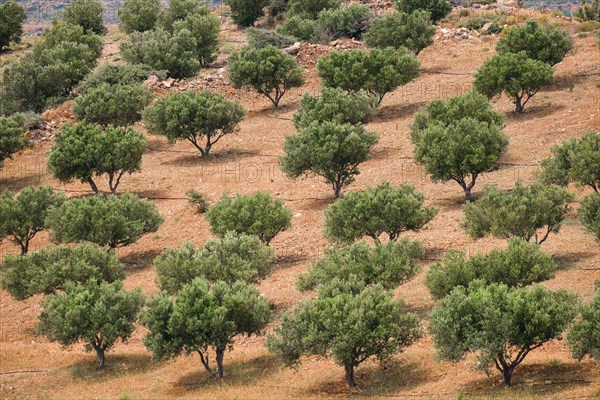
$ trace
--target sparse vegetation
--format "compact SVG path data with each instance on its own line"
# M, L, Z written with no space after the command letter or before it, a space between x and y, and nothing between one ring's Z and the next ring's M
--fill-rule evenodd
M452 5L446 0L395 0L395 6L400 12L409 13L409 14L419 10L423 10L429 12L432 22L435 23L449 14L452 9Z

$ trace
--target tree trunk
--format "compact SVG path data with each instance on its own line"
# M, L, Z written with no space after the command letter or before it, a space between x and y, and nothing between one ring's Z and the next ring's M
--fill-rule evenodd
M21 253L21 255L24 255L28 253L29 241L29 239L26 239L20 243Z
M97 186L91 177L87 181L93 191L97 194L99 193L99 190Z
M226 349L217 349L216 352L216 362L217 366L215 371L214 374L214 378L217 379L222 379L223 377L223 361L225 350Z
M279 106L279 104L281 97L277 96L271 101L273 101L274 109L274 110L278 110Z
M340 198L341 191L342 187L342 184L340 180L336 180L333 184L334 194L334 196L336 200Z
M504 386L509 387L511 386L511 382L512 376L515 366L511 365L507 365L502 371L503 378L503 382Z
M465 202L469 203L473 202L473 199L471 189L469 189L465 187L464 189L465 193Z
M105 351L104 349L100 347L97 347L95 348L97 357L98 365L98 369L104 369L105 365Z
M515 111L518 113L522 113L524 108L524 104L522 104L522 98L520 97L516 97L515 102L516 107Z
M345 378L347 385L351 388L357 387L354 378L354 366L352 365L345 365Z

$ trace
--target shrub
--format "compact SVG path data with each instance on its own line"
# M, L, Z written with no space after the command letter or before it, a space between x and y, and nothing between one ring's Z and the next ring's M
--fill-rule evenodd
M519 113L523 112L525 106L530 99L544 86L551 82L553 74L553 70L551 66L541 61L535 60L528 57L525 52L513 53L498 53L485 61L475 74L474 89L490 98L505 92L515 105L515 112Z
M405 185L393 187L388 183L384 183L363 192L350 192L341 199L328 207L325 213L325 235L329 238L348 243L366 236L371 237L374 241L379 242L381 234L386 233L390 242L398 239L403 231L420 231L439 211L434 207L424 207L424 197L421 193L415 192L413 186Z
M358 92L345 93L342 89L323 87L318 98L307 93L302 98L298 109L293 118L296 129L301 130L309 126L314 123L334 122L340 124L348 123L352 125L371 122L376 113L376 109L374 99L364 93Z
M107 252L106 249L90 243L86 243L74 248L65 246L47 247L40 251L22 256L10 255L6 256L2 263L0 270L2 277L2 287L6 290L17 300L23 300L37 294L52 294L58 291L65 290L69 283L83 284L91 280L98 282L112 282L125 278L125 273L114 252Z
M165 73L154 69L148 66L140 64L117 64L101 63L94 72L89 75L79 84L77 88L80 95L84 95L90 90L95 88L103 84L114 85L134 85L142 83L151 75L156 75L162 78L166 77Z
M161 5L160 0L125 0L118 12L118 14L120 21L120 27L125 33L139 32L143 32L155 29L158 20L161 12Z
M326 37L335 39L343 37L353 38L360 40L363 34L369 29L371 22L371 15L370 10L367 6L358 4L352 4L345 8L333 9L328 9L321 11L318 15L318 25L321 31Z
M312 355L332 357L337 364L344 366L346 383L350 387L355 387L354 369L369 358L376 357L379 361L384 360L401 351L420 337L417 317L407 312L402 299L394 299L393 295L379 286L369 287L361 291L351 291L346 288L352 284L334 280L328 285L322 287L317 297L302 303L291 313L284 314L281 325L276 328L274 335L268 337L267 345L271 351L279 355L287 365L295 365L302 355Z
M286 13L288 9L288 4L289 0L270 0L270 3L268 7L269 17L271 20L276 18Z
M561 227L561 223L570 209L569 204L575 197L560 187L535 184L527 187L517 182L512 192L504 192L492 186L486 186L482 195L476 203L468 204L465 208L465 219L462 226L473 239L484 237L488 235L504 238L518 237L528 242L533 241L537 244L542 244L548 237L550 233L558 233Z
M578 214L582 224L583 224L587 231L594 235L600 241L600 195L594 194L590 194L582 200L580 209L578 210Z
M423 10L430 13L432 22L435 23L448 15L452 9L452 5L446 0L395 0L395 5L398 11L410 14L416 11Z
M182 45L187 41L195 44L194 57L199 60L201 66L206 67L217 58L219 46L220 20L214 15L210 14L206 8L203 8L191 14L184 19L180 21L175 22L173 26L175 38L182 37L181 41ZM187 37L186 29L191 35L191 41Z
M7 159L12 159L13 154L31 145L30 142L24 135L24 130L14 118L9 118L0 116L0 168L3 166L3 162Z
M492 364L502 373L504 385L510 386L514 370L530 352L552 339L559 337L575 316L575 297L564 291L551 291L539 285L529 288L509 288L505 285L493 284L487 287L480 284L473 284L467 289L460 287L455 289L441 301L441 305L435 307L430 317L430 327L439 358L456 362L471 352L478 354L478 368L487 372Z
M39 330L52 341L56 341L65 346L71 345L81 341L85 343L87 351L95 350L97 357L99 370L105 367L105 352L111 349L119 339L125 343L134 331L138 312L144 304L144 296L140 288L130 292L124 291L122 282L106 283L98 283L91 281L83 285L68 284L64 294L58 294L51 296L43 302Z
M253 286L243 282L237 282L231 286L221 281L210 285L201 278L197 278L182 288L174 300L163 292L151 298L146 309L140 314L140 321L150 331L144 338L144 344L152 352L155 359L167 359L177 357L179 354L197 352L205 369L216 379L223 379L223 360L225 351L233 348L235 338L244 335L259 335L271 318L271 311L268 303ZM210 368L209 361L209 347L214 348L217 369Z
M336 279L362 282L363 286L380 285L387 290L392 290L413 278L420 269L415 259L423 256L424 250L420 242L404 239L400 241L383 244L377 243L374 249L362 241L346 247L329 249L324 259L316 261L308 273L302 274L298 277L298 287L303 291L314 289L319 286L325 285Z
M238 25L244 27L252 26L256 20L263 16L263 8L267 6L270 0L225 0L225 2L230 8L233 21Z
M107 197L95 196L73 199L66 202L61 206L50 211L48 217L47 222L51 230L51 240L57 243L65 242L70 243L77 243L86 241L113 248L122 247L135 243L144 234L157 231L163 219L152 202L142 199L130 194L126 194L119 196L111 195Z
M527 57L550 64L552 66L561 62L566 54L572 49L573 45L572 41L569 35L563 31L559 26L541 25L536 21L529 21L524 25L511 27L507 31L500 39L497 43L496 48L497 52L502 53L508 52L513 53L525 52Z
M486 284L499 283L512 287L523 287L553 278L558 267L551 256L541 251L536 244L527 243L516 237L508 241L508 248L501 250L494 250L486 254L476 254L467 260L464 252L452 248L446 255L443 262L433 264L426 275L425 283L434 298L440 299L452 292L455 287L468 287L471 282L479 280Z
M435 28L430 21L429 14L424 11L417 11L411 14L401 13L395 12L373 21L372 26L365 36L365 43L370 47L380 48L393 47L397 49L404 47L409 49L417 55L425 48L433 43L433 36L435 32Z
M63 8L62 15L62 20L68 23L81 26L85 32L98 34L99 36L107 32L102 20L103 8L101 0L73 0Z
M419 74L420 62L405 49L398 50L391 48L385 49L374 49L370 51L355 50L347 51L335 51L326 56L320 58L317 64L317 71L322 80L324 86L340 88L349 91L358 91L363 90L373 96L377 97L379 106L386 94L411 81Z
M267 277L271 272L271 268L274 258L272 250L255 236L228 232L221 238L208 240L201 249L197 249L192 243L187 243L178 249L169 248L162 252L154 261L157 277L157 283L162 290L170 294L175 294L186 284L199 277L213 283L219 281L232 285L236 282L243 281L249 284L254 284Z
M581 316L573 325L569 331L567 339L574 358L580 361L587 355L600 362L600 281L596 281L596 287L595 294L591 302L585 305L581 309Z
M0 240L8 236L12 237L12 242L19 246L22 254L27 254L30 241L35 237L38 232L47 229L46 217L50 208L59 206L66 200L62 194L55 194L52 187L26 187L15 197L14 193L7 190L0 194Z
M6 47L7 49L11 42L18 43L20 42L22 33L23 32L22 25L26 19L25 8L13 0L8 0L1 4L0 5L0 54Z
M576 11L576 17L583 21L600 21L600 7L597 0L591 0L588 4L588 0L580 0L581 5Z
M278 33L290 36L302 41L314 43L320 41L320 34L319 27L316 20L304 18L296 15L287 17L283 23L279 25L276 29Z
M294 44L296 40L296 38L278 33L278 32L250 27L246 30L246 34L248 41L248 46L259 49L269 46L273 46L282 49L290 46Z
M193 189L189 189L186 194L190 205L196 208L199 213L205 213L209 207L208 202L205 198L203 194Z
M229 77L234 87L239 88L243 86L252 86L256 91L270 99L275 109L277 109L281 99L290 88L303 86L304 82L302 75L302 68L298 66L295 58L272 46L268 46L261 49L255 49L248 46L239 53L235 53L230 57L229 70Z
M379 141L377 134L373 132L367 132L361 125L355 126L348 124L339 124L332 122L326 122L322 124L313 124L302 130L299 134L286 137L284 147L285 154L280 160L281 169L286 175L292 178L297 178L305 174L312 173L323 177L333 187L335 198L339 198L343 187L353 182L355 176L359 174L358 165L370 158L370 148Z
M144 123L151 134L166 136L171 144L179 140L186 140L192 143L199 151L203 157L208 157L213 146L223 137L236 132L239 123L245 115L245 110L238 102L230 101L220 94L206 91L198 92L181 92L161 97L150 107L143 111ZM200 141L204 139L204 145Z
M92 89L89 89L84 95L77 97L73 105L73 111L78 120L91 124L98 124L106 128L109 124L116 126L125 126L132 125L141 119L142 110L152 101L152 94L150 90L141 84L129 85L116 85L102 84Z
M341 0L289 0L288 5L289 9L288 14L292 16L296 15L301 16L304 18L313 19L317 19L318 15L322 10L339 8L341 4Z
M96 177L108 174L108 185L111 193L115 194L124 174L130 174L141 169L142 156L146 148L146 139L141 133L133 129L108 126L105 130L99 126L80 123L76 125L65 124L56 135L55 142L48 155L48 169L60 182L69 182L75 179L88 184L95 193L101 193L95 181Z
M175 23L184 19L193 14L209 14L209 10L206 6L207 2L196 0L170 0L166 8L159 18L159 26L165 30L173 33Z
M475 93L470 93L443 100L434 100L416 114L411 136L415 149L415 161L424 166L434 182L454 180L464 189L466 201L472 201L472 190L479 175L496 168L498 161L507 148L508 138L502 132L504 117L493 110L488 100L482 95Z
M211 230L215 235L224 236L228 231L233 233L255 235L267 245L279 233L288 229L291 225L292 213L281 200L274 200L267 192L256 192L255 194L243 196L238 194L234 199L224 196L207 211L206 218L211 226Z

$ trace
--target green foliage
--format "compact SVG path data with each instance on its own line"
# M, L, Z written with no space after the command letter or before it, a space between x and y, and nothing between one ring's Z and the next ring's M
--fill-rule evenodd
M565 33L559 26L553 26L548 24L542 25L535 21L528 21L525 25L511 27L507 31L500 39L497 43L496 48L497 52L502 53L508 52L513 53L525 52L529 58L547 63L552 66L561 62L566 54L573 48L573 44L569 34Z
M278 33L290 36L302 41L314 43L320 41L320 34L319 27L316 20L305 18L297 15L293 15L286 18L283 23L279 25L276 29Z
M173 33L173 28L175 23L188 17L189 15L197 13L202 14L209 14L209 11L206 6L206 2L201 0L171 0L160 17L159 26L168 31Z
M139 32L143 32L151 30L155 28L161 12L161 4L160 0L125 0L118 12L118 14L120 21L120 27L125 33Z
M333 358L337 364L344 366L346 381L349 387L357 386L354 379L354 368L373 356L382 361L399 352L420 337L419 323L417 317L407 312L402 299L394 299L393 295L379 286L369 287L361 291L354 290L361 284L353 284L335 279L321 288L316 298L302 302L293 312L284 314L282 322L275 330L275 335L269 336L267 344L270 350L280 356L287 365L295 365L303 355L313 355Z
M23 300L37 294L51 294L65 289L69 283L78 283L82 284L90 280L112 282L125 278L123 267L119 262L115 253L91 243L86 243L74 248L65 246L47 247L40 251L21 256L13 255L7 255L1 264L2 288L6 290L17 300Z
M522 113L526 104L540 89L551 82L553 75L553 68L545 62L529 58L525 52L515 53L506 52L498 53L485 61L475 74L474 89L490 98L505 92L515 105L515 112Z
M73 111L78 120L91 124L98 124L104 127L108 125L121 126L127 126L132 125L141 119L142 110L152 101L152 92L146 87L140 84L130 85L110 85L105 83L88 90L85 94L76 98L73 105Z
M309 126L314 123L334 122L340 124L348 123L352 125L365 124L372 121L376 113L375 100L364 93L358 92L345 93L342 89L336 88L323 87L318 98L307 93L302 98L298 109L293 118L296 129L301 130Z
M294 44L296 40L296 38L273 31L250 27L246 30L246 34L248 41L248 46L259 49L269 46L273 46L282 49L290 46Z
M200 92L189 91L176 93L161 97L150 107L145 109L143 113L144 123L151 134L166 136L171 144L179 140L188 140L198 149L203 157L208 156L213 146L223 137L237 131L237 126L244 116L246 112L239 103L234 101L229 101L222 95L204 90ZM202 145L201 140L206 142Z
M104 282L99 284L91 280L84 285L68 284L64 294L56 294L46 299L43 304L43 310L40 316L40 323L39 330L51 340L66 346L82 341L86 344L86 351L96 350L99 369L105 368L104 355L119 340L126 342L135 329L134 325L139 311L144 304L145 298L141 290L137 289L130 292L125 291L121 282L108 283Z
M154 69L145 65L139 64L117 64L101 63L94 72L89 75L79 84L77 88L80 95L84 95L89 91L103 84L116 85L133 85L142 83L151 75L156 75L162 78L166 77L165 73Z
M126 173L130 174L141 169L142 156L146 148L146 139L141 133L133 129L109 126L104 129L99 126L81 123L74 125L65 124L56 135L54 144L48 156L48 168L53 175L62 182L69 182L75 179L84 183L88 183L95 193L101 193L94 179L102 175L108 175L108 185L111 193L115 194L120 183L122 176Z
M189 189L186 193L187 198L190 205L196 208L199 213L205 213L209 207L208 202L205 198L203 194L194 189Z
M435 23L448 15L452 9L452 5L446 0L395 0L395 4L398 11L410 14L420 10L424 10L430 13L432 22Z
M223 236L228 232L233 232L241 234L255 235L267 245L279 233L288 229L291 225L292 213L280 199L274 200L267 192L257 192L251 195L236 195L234 199L225 195L207 211L206 218L211 226L211 230L215 235Z
M297 15L308 19L317 19L318 15L322 10L333 9L339 8L341 4L342 0L288 0L288 15L293 16Z
M4 117L0 116L0 169L3 165L3 162L7 159L11 159L13 154L31 145L30 142L24 135L25 131L21 125L13 118Z
M73 243L87 241L112 248L123 247L136 242L144 234L157 231L163 219L152 202L129 194L119 196L111 195L107 197L95 196L73 199L66 202L61 206L50 211L48 217L47 222L52 231L51 240L58 243L62 242Z
M425 48L433 43L433 36L435 32L435 28L431 22L429 13L425 11L417 11L411 14L399 13L395 12L374 20L371 28L365 36L365 43L370 47L380 48L393 47L397 49L404 47L409 49L417 55Z
M319 286L325 285L336 279L362 282L363 286L380 285L387 290L392 290L413 278L420 268L414 260L423 256L424 252L423 247L420 242L403 239L397 242L390 242L386 244L377 243L375 247L371 247L364 242L359 242L343 248L334 248L327 251L325 258L315 262L310 271L298 277L298 287L303 291L312 290Z
M415 191L414 186L404 185L393 187L387 182L374 187L363 192L350 192L341 199L328 207L325 213L325 235L329 238L343 242L350 243L367 235L378 243L383 233L387 234L389 241L396 241L404 231L418 231L437 215L438 209L434 207L424 207L424 195Z
M545 184L554 184L562 186L567 186L569 182L574 182L579 185L584 186L590 186L595 192L600 193L600 134L589 131L584 133L580 139L572 138L565 141L552 149L553 157L543 160L541 164L542 168L540 175L540 180Z
M600 240L600 195L594 194L590 194L582 200L580 209L578 210L578 214L581 222L587 230L599 240Z
M488 100L480 94L471 92L444 100L434 100L416 114L411 134L411 138L415 148L414 156L416 161L424 166L434 182L454 180L463 188L467 202L472 200L472 190L479 175L496 168L498 161L508 146L508 137L502 133L504 117L493 110Z
M63 9L62 16L62 20L68 23L81 26L85 32L101 35L107 31L103 23L102 15L103 13L103 8L101 0L71 0Z
M240 53L235 53L230 57L229 68L229 77L234 87L239 88L243 86L251 86L259 93L269 98L277 110L281 99L290 88L303 86L304 82L302 75L302 68L299 67L294 57L273 46L268 46L261 49L257 49L249 47L244 48Z
M199 277L211 282L222 281L231 285L238 281L243 281L249 284L253 284L267 277L271 272L271 266L274 260L273 251L255 236L228 232L221 238L208 240L202 248L198 249L191 243L187 243L178 249L169 248L162 252L154 261L157 275L157 282L160 288L170 294L175 294L186 284Z
M359 164L369 159L371 147L379 141L376 133L366 131L362 125L355 126L348 124L340 124L333 122L325 122L321 124L314 123L299 132L299 134L286 136L284 147L285 154L280 160L280 165L283 172L291 178L297 178L305 174L311 173L323 177L327 183L331 184L334 191L335 199L339 198L342 188L354 181L354 177L360 173L358 168Z
M485 284L499 283L512 287L523 287L553 278L555 272L558 268L551 256L541 251L538 245L527 243L517 238L509 240L507 249L499 250L494 250L486 254L476 254L467 260L464 252L452 248L447 254L443 262L433 264L426 275L425 283L434 298L440 299L452 292L455 287L461 286L467 288L472 281L480 280Z
M244 335L259 335L271 318L271 311L268 303L252 285L239 281L231 285L221 282L210 284L201 278L197 278L179 291L175 300L163 292L148 301L148 307L140 314L140 321L150 331L144 338L144 343L156 359L171 359L181 354L198 353L206 370L217 379L223 378L223 359L226 348L232 350L235 338ZM209 347L213 347L216 354L216 369L211 369L209 362Z
M369 29L371 22L371 15L369 7L359 4L352 4L344 8L328 9L323 10L318 15L318 25L320 30L325 37L335 39L346 37L360 40L365 32Z
M20 42L22 33L23 32L22 25L26 18L25 8L13 0L8 0L0 4L0 54L6 47L7 49L11 42L18 43Z
M600 7L597 0L591 0L588 4L588 0L580 0L581 5L576 11L576 17L583 21L600 21Z
M502 13L490 12L483 13L477 14L471 17L464 22L460 24L460 27L464 27L470 30L475 30L479 31L483 34L497 34L503 31L503 19L505 18L505 14ZM481 30L487 23L492 23L486 31L481 31Z
M62 194L55 194L52 187L41 187L37 188L29 186L25 188L15 197L14 193L7 190L0 194L0 240L8 236L12 238L12 242L20 246L21 254L27 253L29 248L29 243L35 236L39 232L47 228L46 219L49 209L53 207L58 207L66 200Z
M263 16L263 8L267 6L270 0L225 0L225 4L229 6L231 10L231 15L234 22L238 25L244 27L249 27L253 25L257 19Z
M281 16L287 12L288 8L288 4L289 0L270 0L270 5L269 3L268 10L269 18L272 20L276 18Z
M206 8L202 8L197 11L189 15L183 20L175 22L173 26L174 30L175 39L182 38L181 43L186 43L186 38L191 32L191 39L190 44L195 44L193 51L195 54L195 58L199 60L201 66L206 67L217 58L219 46L220 20L214 15L210 14Z
M569 204L575 199L572 194L557 186L536 184L524 187L521 182L517 182L511 192L502 191L492 186L486 186L481 197L474 203L465 205L465 219L462 226L471 237L475 239L484 237L488 235L504 238L518 237L528 242L533 240L537 244L542 244L548 237L550 233L558 233L562 222L570 209Z
M469 288L458 287L442 300L441 305L435 307L430 317L430 328L439 357L446 360L457 361L461 359L468 353L478 353L478 368L487 372L492 364L502 373L504 384L510 387L513 371L523 360L529 352L539 347L549 340L559 337L576 315L574 296L564 291L551 291L540 285L529 288L510 288L502 284L494 284L484 287L480 282L472 284Z
M322 80L324 86L340 88L349 91L358 91L363 90L373 96L377 96L379 105L386 94L411 81L419 74L420 63L412 54L405 49L385 48L387 49L374 49L370 51L352 50L335 51L326 56L320 58L317 65L317 71Z
M575 322L569 331L568 336L568 342L574 358L580 361L587 355L600 362L600 281L596 281L596 291L592 301L588 304L582 306L581 311L581 318Z

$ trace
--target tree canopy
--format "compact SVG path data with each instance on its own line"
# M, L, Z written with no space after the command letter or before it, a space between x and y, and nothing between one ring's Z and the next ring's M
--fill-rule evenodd
M13 118L0 116L0 169L3 166L3 162L7 159L11 159L13 154L29 146L30 142L24 135L25 131L21 125Z
M155 28L161 12L161 4L160 0L125 0L119 10L118 14L120 21L119 27L126 33L139 32L143 32L151 30Z
M582 306L580 318L578 318L569 331L567 339L574 358L580 361L587 355L600 362L600 281L596 281L595 284L596 285L595 294L590 303Z
M435 28L431 21L429 12L422 10L418 10L412 13L394 12L374 20L371 27L365 36L365 43L370 47L385 49L385 48L390 47L397 49L407 48L417 55L425 48L433 44L433 36L435 33Z
M13 0L8 0L0 4L0 54L6 48L8 47L11 42L16 43L20 42L23 31L22 25L26 18L25 7Z
M432 22L435 23L449 14L452 9L452 5L446 0L395 0L395 6L400 12L409 13L409 14L419 10L424 10L430 13Z
M586 230L600 240L600 195L595 194L591 194L583 198L581 202L581 206L578 212L579 217Z
M263 16L263 8L269 4L269 0L225 0L225 2L230 8L233 21L238 25L244 27L249 27L253 25L257 19Z
M304 18L311 19L316 19L319 13L323 10L331 9L335 9L339 8L342 2L341 0L288 0L288 14L291 16L300 16Z
M103 15L103 6L101 0L72 0L63 8L62 15L62 20L68 23L81 26L85 32L101 35L106 33L107 29L103 24L102 13Z

